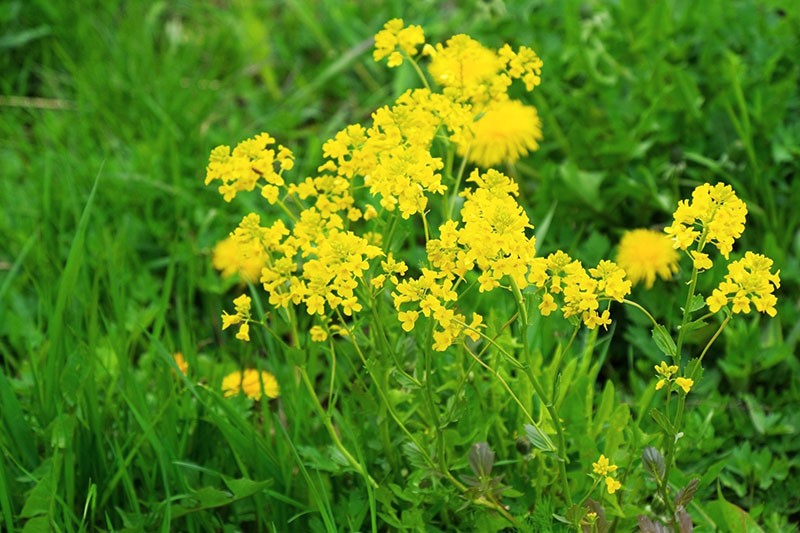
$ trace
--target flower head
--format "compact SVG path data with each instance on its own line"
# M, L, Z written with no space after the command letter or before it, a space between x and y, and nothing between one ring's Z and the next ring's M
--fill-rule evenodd
M530 152L538 149L542 136L541 123L536 108L526 105L519 101L510 99L490 103L474 124L474 137L470 143L459 144L459 154L482 167L487 168L506 162L513 163Z
M215 269L219 270L222 277L227 278L238 274L241 280L247 282L254 282L258 281L265 260L263 249L259 246L254 246L250 243L245 243L232 235L216 243L212 255L212 263Z
M673 216L674 222L664 231L672 237L674 247L686 250L693 242L698 242L701 248L707 242L714 244L725 258L729 257L734 241L743 233L747 210L746 206L736 195L731 186L719 183L713 186L707 183L697 187L693 192L691 201L681 200Z
M230 316L227 312L223 311L222 320L223 324L222 329L224 330L233 325L241 324L236 335L237 338L246 342L250 340L249 335L250 308L251 304L251 298L244 294L233 300L235 306L236 314Z
M679 377L675 379L675 383L687 394L689 393L694 383L693 379L683 377Z
M661 232L648 229L634 229L624 233L620 241L617 256L617 263L626 273L628 278L634 285L643 282L646 288L651 288L657 276L664 280L669 280L678 269L679 254L672 245L672 240Z
M733 313L749 313L753 304L757 311L773 316L777 314L775 307L777 299L773 292L780 287L780 270L774 273L770 272L774 261L764 256L747 251L743 258L728 265L728 271L725 278L706 300L712 314L718 311L729 302L733 304L732 309Z
M610 463L608 459L602 453L597 462L592 464L594 473L603 476L616 471L618 468L617 466Z
M405 27L402 19L396 18L386 22L382 30L375 35L375 49L373 52L373 57L375 61L379 61L388 56L388 60L387 64L390 68L401 65L403 61L403 56L401 51L410 56L416 55L417 51L417 46L424 43L425 39L423 30L420 26L414 25Z
M280 389L277 380L273 374L265 371L260 371L253 369L246 369L243 371L236 371L229 374L223 378L221 388L225 397L230 397L242 392L249 398L256 400L260 400L263 394L270 398L277 398L280 393Z

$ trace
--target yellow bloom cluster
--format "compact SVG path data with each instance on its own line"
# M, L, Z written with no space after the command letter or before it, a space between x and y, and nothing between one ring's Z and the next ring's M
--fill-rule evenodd
M773 292L780 287L780 270L774 273L770 273L774 262L765 256L748 251L743 258L728 265L728 271L725 278L706 300L710 312L717 312L730 301L733 313L749 313L753 304L758 312L765 313L772 317L777 314L775 307L777 299Z
M381 107L372 116L373 123L369 130L360 125L349 126L323 145L323 153L328 160L320 169L337 173L338 177L349 182L360 175L372 195L380 198L380 206L389 211L399 208L403 217L407 218L426 209L428 200L425 193L442 194L448 189L442 184L440 171L444 165L441 158L432 156L431 149L434 139L443 126L449 132L448 139L455 143L468 143L472 135L472 117L469 108L426 89L408 90L399 97L394 106Z
M621 487L621 483L609 474L616 472L618 468L617 465L611 464L608 459L602 453L597 462L592 463L593 472L599 476L604 477L607 490L609 494L613 494Z
M672 236L674 247L685 251L694 242L698 242L698 251L702 251L704 245L710 242L717 247L724 258L728 260L734 241L743 233L747 211L746 205L736 195L731 186L719 183L713 186L706 183L694 189L691 201L681 200L673 216L673 224L665 229L666 233Z
M403 61L403 56L400 50L409 56L414 56L417 52L417 46L425 42L424 30L419 26L414 25L405 27L402 19L395 18L389 21L384 25L383 29L375 35L375 49L373 53L373 57L375 61L381 61L385 56L389 58L387 64L390 68L401 65Z
M539 308L542 315L547 316L558 307L554 295L558 296L562 302L562 312L565 318L579 317L588 328L593 329L598 326L607 327L611 322L609 309L600 310L600 301L614 300L621 302L631 289L631 282L625 278L625 271L618 267L614 262L603 260L594 268L586 270L581 263L562 251L558 251L545 258L534 259L529 279L538 287L544 290Z
M505 286L521 291L532 285L545 292L545 314L558 307L550 293L561 295L565 317L578 316L591 328L611 323L608 309L600 310L601 300L621 300L631 288L621 269L607 261L588 271L568 258L564 272L535 257L535 239L529 234L533 226L517 200L518 186L511 178L495 170L471 172L458 216L445 218L434 237L428 235L427 218L431 198L444 198L443 159L434 155L436 144L467 154L483 165L517 158L535 148L541 136L535 109L510 99L506 91L514 79L520 79L529 91L540 83L541 61L529 48L490 50L463 34L435 47L425 45L431 60L429 72L442 88L441 94L429 89L410 90L373 113L371 125L350 124L322 145L324 162L312 176L291 182L282 173L292 167L294 155L264 132L232 149L223 145L212 150L205 182L222 181L219 191L228 201L241 191L254 190L258 185L269 204L277 204L286 216L265 226L257 214L246 215L229 238L240 259L260 266L260 279L272 306L304 305L309 314L320 318L310 331L314 341L323 342L338 326L330 323L358 313L389 284L402 329L410 332L421 315L434 321L434 349L443 350L467 337L478 341L483 323L481 315L473 312L469 318L457 310L458 288L465 278L476 279L481 293ZM391 252L398 244L384 246L382 242L398 219L421 216L425 225L427 261L416 266L414 277L406 278L409 267ZM414 55L425 39L421 29L394 19L376 37L375 59L389 58L390 65ZM241 324L237 338L249 339L249 300L237 299L236 315L223 314L223 326ZM515 128L528 128L532 123L538 133L514 133ZM220 266L230 271L243 267L220 261ZM493 135L504 140L486 140Z
M282 176L283 171L293 169L294 157L291 151L279 144L276 149L270 147L275 143L275 139L265 133L241 143L232 151L226 146L219 146L211 152L205 180L206 185L217 180L222 182L218 190L229 203L240 191L252 191L258 185L262 185L262 194L272 205L277 198L277 187L284 184Z
M227 312L223 312L222 318L223 324L222 329L224 330L233 325L241 324L235 337L246 342L250 340L249 333L249 323L251 319L250 311L251 305L251 298L246 295L242 295L233 300L236 314L230 316Z
M678 377L673 379L673 375L678 372L679 368L677 365L667 365L667 363L662 361L660 364L654 367L657 374L658 375L662 376L656 384L656 390L660 390L665 385L674 381L685 393L689 393L694 383L693 379L682 377Z
M474 122L474 135L456 140L460 156L484 168L505 162L514 162L531 151L537 150L542 137L541 122L535 108L509 98L508 90L514 79L520 79L529 93L541 83L542 61L532 49L522 46L516 52L507 44L497 50L487 48L466 34L457 34L442 44L425 44L422 54L430 57L428 72L435 83L442 87L442 93L449 101L466 106L470 113L470 122ZM403 63L403 54L410 58L417 54L417 47L425 41L423 30L418 26L404 27L402 19L392 19L375 35L375 48L373 56L377 62L388 56L388 66L395 67Z
M266 371L259 371L255 369L244 369L246 370L232 372L224 377L222 383L221 388L225 397L229 397L234 396L240 393L244 393L247 397L257 401L264 395L270 398L277 398L280 394L280 387L274 375Z

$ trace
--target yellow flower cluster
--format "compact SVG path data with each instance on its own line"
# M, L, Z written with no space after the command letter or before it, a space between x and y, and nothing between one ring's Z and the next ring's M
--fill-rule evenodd
M422 54L430 57L428 72L435 83L442 87L442 94L451 102L465 105L470 114L470 122L474 122L474 135L456 140L459 154L479 166L486 168L505 162L513 162L537 149L542 138L541 123L535 108L509 98L508 91L514 79L520 79L529 93L541 83L542 61L532 49L522 46L516 52L507 44L497 50L487 48L467 35L458 33L443 44L425 44ZM423 30L418 26L404 27L402 19L392 19L375 37L375 50L373 54L376 62L388 57L388 66L394 67L403 63L403 53L411 59L417 52L417 47L425 41Z
M455 143L467 143L471 137L472 119L470 109L428 89L409 90L399 97L394 106L381 107L372 116L373 123L369 130L360 125L349 126L323 145L323 153L328 160L319 170L336 172L338 177L348 183L360 176L372 195L379 198L381 207L389 211L399 208L404 219L427 209L427 193L442 194L448 189L441 181L442 159L431 155L431 148L435 137L443 127L449 132L448 140Z
M212 150L205 182L221 181L220 192L228 201L239 191L254 190L258 185L269 204L277 204L286 216L265 226L257 214L246 215L229 238L241 263L219 260L220 267L233 272L247 262L260 267L260 280L273 307L302 306L320 321L311 328L311 339L321 343L338 327L330 322L358 313L390 283L393 302L403 329L410 332L421 315L434 321L433 344L440 351L467 338L478 341L483 324L481 314L457 312L458 288L465 279L476 280L481 293L501 287L523 290L531 285L545 293L545 314L557 307L551 294L560 294L565 317L579 316L589 328L611 323L608 309L600 309L601 300L621 300L631 288L621 269L607 261L588 271L568 258L563 271L535 257L535 239L529 235L533 226L517 200L518 186L511 178L495 170L471 172L458 216L444 218L435 236L428 236L427 217L430 198L444 198L443 159L435 156L434 144L473 155L483 165L515 159L535 147L540 135L514 134L515 123L539 124L534 109L510 99L506 91L514 79L520 79L529 91L540 83L541 61L530 48L490 50L463 34L435 47L427 45L431 75L443 87L441 94L428 89L408 90L391 105L373 112L371 125L350 124L322 145L324 161L314 175L291 183L282 173L292 167L294 155L265 132L243 142L232 150L224 145ZM416 267L414 277L405 279L409 267L382 242L398 219L421 215L425 227L427 262ZM376 37L375 59L388 58L393 65L402 57L411 58L425 39L420 27L405 27L398 19L389 22ZM223 314L223 327L241 324L237 338L249 340L249 300L236 299L236 315ZM489 126L508 138L500 142L480 140Z
M604 477L607 490L609 494L613 494L621 487L621 483L609 474L616 472L618 468L617 465L611 464L608 459L602 453L597 462L592 463L593 472L599 476Z
M529 279L538 287L544 290L539 308L542 315L547 316L558 307L554 295L558 296L562 302L562 312L565 318L579 317L588 328L593 329L598 326L607 327L611 322L610 313L607 308L600 311L600 302L612 300L621 302L631 289L631 282L625 278L625 271L618 267L614 262L603 260L594 268L586 270L581 263L562 251L558 251L545 258L534 259Z
M673 375L678 372L679 368L677 365L667 365L667 363L662 361L660 364L654 367L657 374L661 376L656 385L656 390L660 390L665 385L674 381L687 395L693 386L694 382L691 378L679 377L673 379Z
M414 25L405 27L402 19L395 18L389 21L384 25L383 29L375 35L375 49L373 53L373 57L375 61L381 61L385 56L389 58L387 64L390 68L401 65L403 61L403 56L401 51L408 56L414 56L417 52L417 46L425 42L424 30L419 26Z
M691 201L681 200L673 216L673 224L665 229L666 233L672 236L674 247L685 251L694 242L698 242L698 252L702 250L705 244L710 242L716 246L724 258L728 260L734 241L743 233L747 211L746 205L736 195L731 186L719 183L713 186L706 183L694 189Z
M780 287L780 270L774 273L770 273L774 262L765 256L747 251L743 258L728 265L728 271L725 278L706 300L709 310L714 313L718 311L729 302L732 302L732 313L749 313L753 304L758 312L765 313L772 317L778 313L775 307L777 299L773 292Z
M634 229L624 233L620 241L617 256L617 263L626 273L628 278L634 285L644 281L645 287L649 289L653 286L656 276L664 280L669 280L677 272L680 255L673 247L671 239L662 232L646 229Z
M219 146L211 152L205 180L206 185L217 180L222 182L218 190L226 201L231 201L238 192L254 190L257 185L261 185L263 195L271 204L275 203L279 186L284 184L282 176L283 171L293 169L294 157L291 151L279 144L276 149L270 147L275 143L275 139L265 133L241 143L232 151L226 146Z
M224 397L230 397L241 393L245 394L248 398L258 401L265 395L269 398L277 398L280 394L280 387L274 375L266 371L259 371L255 369L244 369L246 370L232 372L224 377L222 383L221 387Z
M233 300L236 314L231 315L223 311L222 320L223 323L222 328L224 330L233 325L241 324L235 337L246 342L250 341L249 332L249 323L251 319L250 311L251 303L251 298L246 295L242 295Z

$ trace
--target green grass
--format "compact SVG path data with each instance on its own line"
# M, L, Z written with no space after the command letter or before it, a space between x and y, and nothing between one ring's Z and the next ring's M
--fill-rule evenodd
M13 1L0 6L0 445L0 530L119 531L350 530L500 528L508 525L496 511L467 503L455 487L430 474L422 456L390 420L400 415L421 439L426 406L402 399L410 385L397 386L393 414L371 390L373 376L391 372L384 362L366 370L352 348L337 353L336 383L331 386L331 361L318 353L288 349L281 338L260 333L246 346L220 330L220 313L238 293L210 267L210 250L249 210L264 209L254 196L226 205L203 180L209 150L267 131L297 153L296 176L310 175L321 162L321 144L347 124L361 121L417 82L411 69L390 70L371 59L371 36L394 15L423 26L434 42L463 31L490 46L529 44L545 61L542 86L532 96L545 125L542 149L506 171L521 181L525 206L536 226L553 216L539 250L563 249L590 263L610 254L623 229L668 223L674 204L700 182L721 180L731 184L750 209L741 249L764 250L781 270L779 317L731 324L691 398L684 430L697 444L682 448L676 484L702 477L691 515L705 529L731 530L740 508L766 530L789 530L800 518L798 475L798 317L800 164L800 10L791 2L628 2L416 2L346 3L333 1L124 3ZM578 339L586 354L559 368L546 357L538 361L546 384L555 391L559 379L576 387L561 394L564 419L587 425L569 474L575 486L586 482L577 465L596 460L597 441L613 447L608 431L646 440L653 365L660 361L646 322L627 312L610 337ZM458 405L443 379L441 409L452 416L443 436L456 477L469 475L467 453L473 443L491 438L505 482L520 493L504 501L538 530L559 512L556 495L536 493L536 470L546 459L515 452L523 419L503 389L476 366L468 367L481 378L465 387L465 405ZM224 374L242 366L267 367L283 386L279 402L223 399L217 389ZM376 489L342 457L296 369L303 367L347 450L378 481ZM641 293L668 323L677 320L676 285L659 285L652 294ZM583 422L586 393L592 396L603 424ZM183 351L191 367L188 378L179 378L171 355ZM466 407L476 404L495 414L485 419ZM512 372L495 353L493 363L508 376ZM557 339L540 346L543 355L555 351ZM638 468L639 456L629 456L627 467ZM513 307L498 303L498 315ZM539 324L548 333L559 325Z

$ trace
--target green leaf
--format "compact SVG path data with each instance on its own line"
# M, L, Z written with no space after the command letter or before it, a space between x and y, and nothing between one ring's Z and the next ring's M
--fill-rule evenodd
M688 309L688 313L692 313L701 309L706 306L704 297L700 294L695 294L689 304Z
M233 494L236 499L245 498L260 492L265 488L273 484L273 480L267 480L257 481L246 478L230 478L223 475L223 480L228 488Z
M688 484L677 493L675 497L675 506L687 507L697 491L700 485L700 478L695 478L690 480Z
M660 451L650 445L644 448L642 455L642 460L644 468L654 476L659 484L661 486L665 473L666 467L664 458Z
M41 515L45 515L49 513L54 491L54 478L52 468L47 468L47 472L42 476L27 497L22 510L19 516L22 518L29 518Z
M533 446L540 450L550 452L556 451L556 447L548 435L536 427L530 424L525 424L524 429L527 436Z
M667 416L657 409L654 408L650 410L650 415L664 432L671 437L674 437L676 433L675 429L670 421Z
M27 521L22 529L22 533L50 533L52 530L49 518L44 516L38 516Z
M674 341L666 328L662 325L658 324L652 329L652 337L658 348L666 355L674 359L676 357L677 347Z
M733 531L745 533L763 533L763 530L747 512L739 507L721 498L706 504L705 509L710 518L724 531Z

